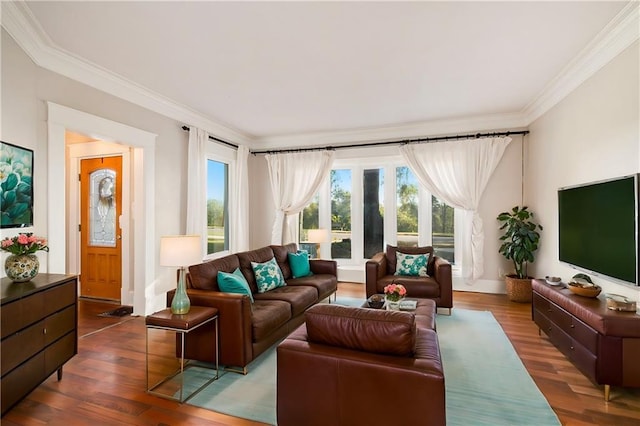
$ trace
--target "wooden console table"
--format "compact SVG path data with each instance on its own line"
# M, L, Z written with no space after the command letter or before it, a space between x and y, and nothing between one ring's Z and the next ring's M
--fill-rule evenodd
M61 381L63 365L77 353L77 279L76 275L48 274L41 273L26 283L13 283L9 278L1 278L1 342L0 346L1 366L1 402L3 415L24 397L57 370L57 378Z
M586 376L595 383L604 386L604 400L610 400L610 386L640 387L640 316L634 312L622 312L610 310L606 307L606 297L602 294L597 298L588 298L574 294L567 288L550 286L543 280L533 280L532 286L533 292L532 316L539 329L545 332L553 344Z

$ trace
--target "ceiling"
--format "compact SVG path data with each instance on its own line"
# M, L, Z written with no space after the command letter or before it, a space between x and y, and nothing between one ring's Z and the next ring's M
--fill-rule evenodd
M458 123L458 127L493 128L528 124L553 85L611 26L610 21L630 6L625 2L604 1L538 2L208 2L88 2L28 1L19 6L43 44L97 74L138 93L130 99L151 99L173 105L169 115L222 136L247 140L255 146L305 144L305 140L322 140L311 136L340 134L346 139L371 139L381 129L392 129L396 134L422 136L447 128L433 123ZM85 75L60 67L68 75ZM83 77L90 84L98 78Z

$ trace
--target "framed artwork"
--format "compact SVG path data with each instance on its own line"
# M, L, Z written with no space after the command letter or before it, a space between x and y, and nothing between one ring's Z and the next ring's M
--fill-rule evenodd
M0 228L20 228L33 226L33 150L25 148L2 141L0 142Z

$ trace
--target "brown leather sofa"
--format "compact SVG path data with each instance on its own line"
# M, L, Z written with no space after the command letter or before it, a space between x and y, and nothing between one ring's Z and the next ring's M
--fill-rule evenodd
M217 259L190 266L187 278L187 293L192 305L216 307L219 311L219 362L231 370L236 370L245 374L247 370L246 366L261 353L290 333L304 321L304 312L310 307L334 294L337 289L337 263L331 260L310 259L310 265L313 275L293 279L287 253L296 251L297 247L295 243L282 246L269 246L249 251L233 254ZM186 336L185 358L211 363L215 361L214 341L215 337L214 325L194 331ZM259 294L251 262L265 262L275 257L287 285ZM217 280L218 271L232 273L236 268L240 268L252 291L254 303L245 295L221 292ZM169 306L176 290L172 290L167 295L167 306Z
M378 253L366 262L366 293L368 298L374 294L380 294L384 293L384 287L392 283L401 284L407 289L407 297L434 299L437 307L451 309L453 305L452 278L451 265L446 259L434 255L433 247L399 247L387 245L385 252ZM396 255L397 251L408 254L430 254L430 259L427 268L428 277L414 276L394 275L396 271Z
M281 426L368 425L446 425L445 382L437 336L434 330L416 323L414 314L407 312L366 309L322 304L310 308L306 314L306 322L277 346L277 424Z

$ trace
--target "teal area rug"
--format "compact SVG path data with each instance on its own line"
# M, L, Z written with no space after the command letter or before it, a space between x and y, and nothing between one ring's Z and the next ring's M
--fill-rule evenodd
M543 426L560 425L557 417L527 372L501 327L490 312L453 309L452 316L438 315L436 320L445 373L447 425L528 425ZM276 425L276 352L274 346L248 366L249 372L246 376L222 371L222 377L188 400L189 404L230 415ZM208 369L190 368L189 374L202 376L193 378L193 382L199 383L212 373ZM360 306L362 300L338 298L338 303L353 306Z

